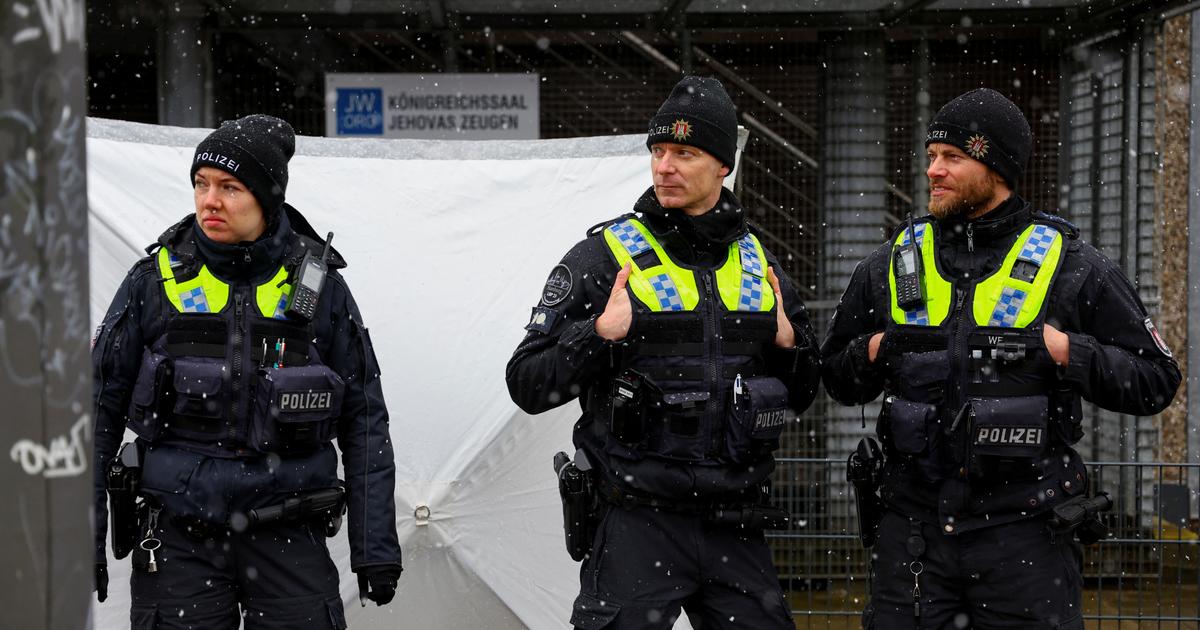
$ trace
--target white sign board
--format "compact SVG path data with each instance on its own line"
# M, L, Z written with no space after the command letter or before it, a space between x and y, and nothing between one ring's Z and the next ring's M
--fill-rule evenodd
M539 139L539 74L326 74L326 135L332 137L367 137L457 140Z

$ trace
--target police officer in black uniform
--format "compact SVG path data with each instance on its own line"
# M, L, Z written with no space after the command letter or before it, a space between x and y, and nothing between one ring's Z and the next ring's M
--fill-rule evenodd
M1081 398L1120 413L1154 415L1171 403L1181 374L1131 284L1111 261L1079 238L1077 230L1063 219L1038 212L1014 192L1032 150L1029 124L1015 104L993 90L977 89L946 103L930 124L926 141L931 215L905 224L858 266L836 310L821 352L827 392L843 404L862 404L885 395L877 430L886 456L880 492L884 510L871 563L871 600L864 613L864 628L1081 628L1081 550L1054 510L1083 503L1088 483L1087 471L1072 445L1082 436Z
M776 261L747 224L741 204L721 183L734 165L737 127L734 107L719 80L689 76L678 83L651 122L648 140L654 185L635 202L633 212L595 227L552 271L523 339L506 368L512 399L528 413L540 413L578 398L584 413L574 429L575 465L589 473L597 498L582 551L581 586L571 621L577 628L670 628L683 607L696 628L793 628L762 529L786 525L786 514L768 503L767 480L774 467L772 452L788 419L811 404L820 377L815 342L804 306L787 278L771 272Z
M393 452L376 359L362 318L339 269L347 264L284 198L295 137L286 121L261 114L224 123L197 146L191 168L196 211L165 231L129 273L114 298L95 340L96 584L100 602L107 596L105 486L135 490L139 498L114 492L114 550L133 548L131 621L134 628L237 628L243 618L247 629L345 628L337 571L325 544L347 512L352 571L357 572L361 596L383 605L392 600L402 565L395 524ZM112 465L126 426L138 436ZM342 453L346 482L338 480L335 437Z

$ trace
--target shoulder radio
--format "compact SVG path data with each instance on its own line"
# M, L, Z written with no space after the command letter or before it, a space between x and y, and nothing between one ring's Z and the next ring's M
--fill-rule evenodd
M896 287L897 304L902 310L913 310L923 307L925 303L923 288L922 265L922 259L911 215L907 219L908 242L897 247L893 254L893 264Z
M317 305L328 271L328 258L331 250L332 232L327 235L325 246L320 258L313 256L311 252L307 252L297 270L288 304L285 310L285 315L306 321L310 321L314 318Z

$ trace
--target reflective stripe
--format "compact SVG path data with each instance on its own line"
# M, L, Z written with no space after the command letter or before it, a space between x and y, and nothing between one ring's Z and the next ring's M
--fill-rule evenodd
M603 235L619 265L630 264L632 269L628 286L639 300L653 311L682 311L695 309L699 299L695 273L676 264L644 225L635 219L631 218L609 226ZM770 311L775 305L774 295L765 278L766 258L760 242L750 233L731 244L726 261L715 273L718 292L727 311ZM657 258L657 263L645 269L639 268L636 258L652 250ZM643 258L653 261L654 255Z
M609 226L604 233L604 237L619 266L630 264L632 270L627 284L636 298L652 311L681 311L694 309L700 300L694 274L689 270L681 268L672 261L654 237L640 222L632 218ZM657 263L643 270L634 258L651 250L659 257Z
M973 311L975 323L980 326L1023 328L1034 322L1042 310L1061 257L1063 240L1059 231L1049 225L1035 224L1026 228L1016 240L998 271L981 281L976 287ZM1038 266L1037 272L1031 282L1012 277L1014 266L1020 261Z
M1042 310L1062 256L1063 239L1059 231L1049 225L1033 224L1025 229L1015 241L998 270L975 286L972 310L976 326L1023 328L1035 321ZM889 264L889 284L892 316L894 323L924 326L940 326L947 317L953 292L953 284L941 276L937 268L934 233L925 222L914 226L922 263L926 302L924 308L907 311L900 309L897 303L894 255ZM1038 269L1031 283L1011 276L1018 261L1035 265ZM894 241L894 249L909 243L909 231L904 228Z
M766 312L771 310L775 304L774 294L766 278L766 258L759 241L753 234L748 233L730 245L730 252L725 263L715 273L722 301L728 311Z
M177 311L185 313L221 313L229 303L230 286L216 277L203 265L193 278L180 282L175 279L175 272L182 267L182 263L166 248L160 248L157 259L160 276L163 281L163 289L167 298ZM263 317L282 319L291 290L291 285L287 283L287 269L282 265L273 277L255 288L255 304Z
M182 266L179 260L173 257L166 248L160 248L157 261L165 295L177 311L188 313L220 313L229 302L229 286L212 275L206 267L202 267L196 276L181 282L175 281L175 271Z
M895 262L894 251L899 247L909 244L910 234L908 229L903 229L894 241L888 276L889 284L891 317L894 323L921 326L939 326L948 316L953 295L953 285L939 274L936 263L936 251L934 234L928 223L922 222L914 225L913 229L921 258L924 294L926 299L924 307L906 311L899 307L896 293Z

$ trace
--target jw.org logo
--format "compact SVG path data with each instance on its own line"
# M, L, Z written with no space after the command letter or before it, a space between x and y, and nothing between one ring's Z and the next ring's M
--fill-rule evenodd
M381 88L337 88L337 135L383 135L383 97Z

